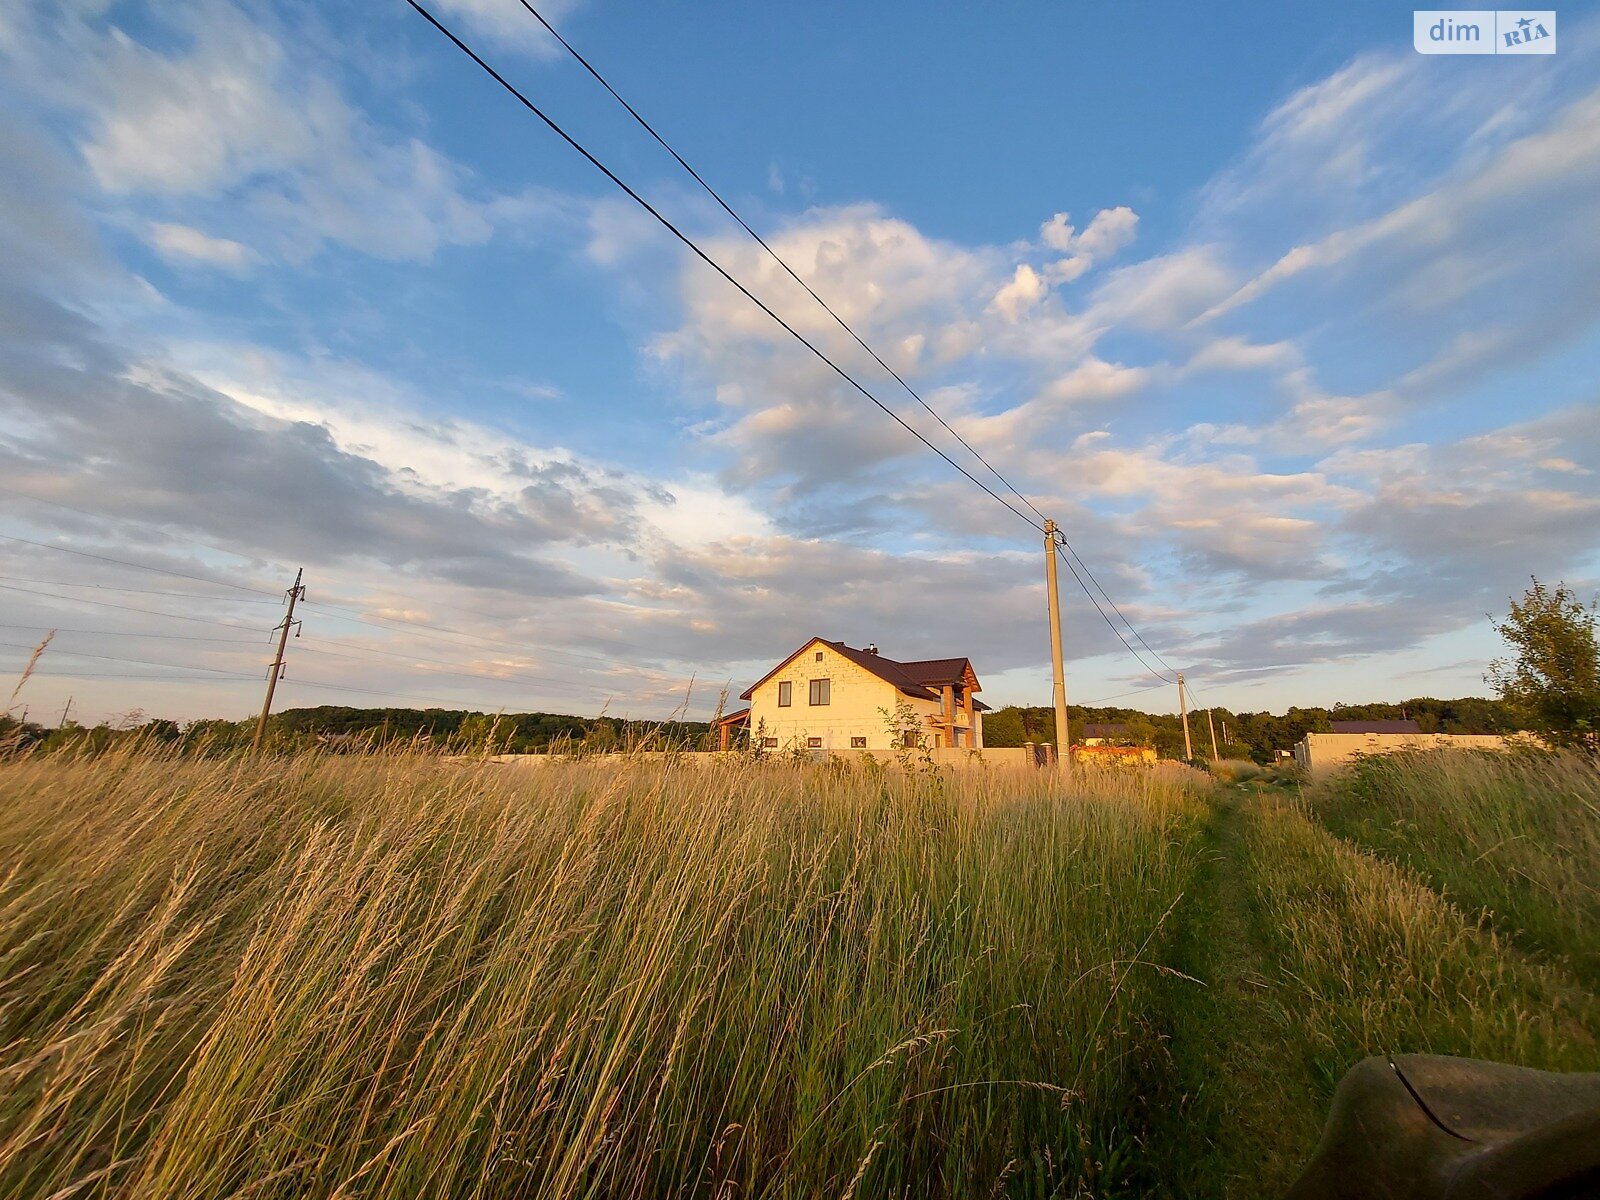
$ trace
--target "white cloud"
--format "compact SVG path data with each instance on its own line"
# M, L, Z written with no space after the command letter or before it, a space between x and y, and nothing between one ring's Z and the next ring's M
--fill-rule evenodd
M1091 356L1049 384L1042 395L1050 401L1068 404L1084 401L1108 400L1126 396L1146 384L1157 372L1150 367L1132 367L1119 363L1113 363Z
M1139 220L1138 215L1129 207L1119 206L1114 208L1099 210L1081 233L1075 230L1068 213L1058 212L1040 227L1040 242L1044 247L1068 256L1046 265L1045 275L1053 283L1068 283L1078 278L1098 262L1109 258L1134 240Z
M500 224L528 218L526 197L474 196L472 175L421 141L380 125L352 105L321 64L287 52L266 15L255 21L233 6L207 5L160 14L171 23L144 42L96 14L59 13L55 25L31 24L4 48L25 85L84 116L80 150L97 184L131 204L154 197L163 202L163 224L196 224L171 218L179 204L222 206L256 252L299 261L332 240L383 259L427 261L442 245L482 243ZM168 249L183 255L181 245L169 239ZM226 227L209 235L226 238Z
M1014 276L994 296L992 307L1009 321L1015 323L1022 314L1042 300L1048 290L1043 278L1025 263L1017 267Z
M1133 210L1124 205L1098 212L1084 231L1078 235L1071 248L1095 260L1102 260L1116 253L1134 240L1139 219Z
M559 45L533 16L515 0L437 0L442 14L459 17L470 32L492 39L498 46L511 51L544 58L563 53ZM577 7L580 0L540 0L537 7L546 19L559 28L561 20Z
M1099 320L1121 321L1150 330L1176 330L1235 290L1235 276L1224 264L1220 247L1202 244L1114 270L1094 293L1090 316Z
M240 243L224 238L213 237L191 227L172 223L152 223L147 230L147 237L151 245L168 260L197 262L240 273L256 263L258 258L254 251Z
M1287 342L1263 344L1253 343L1242 337L1220 337L1207 343L1189 360L1188 369L1196 370L1252 371L1296 366L1301 360L1301 354L1295 346Z

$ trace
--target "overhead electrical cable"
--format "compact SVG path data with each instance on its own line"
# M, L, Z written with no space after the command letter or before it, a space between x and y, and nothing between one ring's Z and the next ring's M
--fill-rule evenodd
M1175 683L1177 678L1169 678L1160 670L1152 666L1128 641L1081 577L1069 558L1061 553L1061 549L1058 545L1055 551L1057 556L1067 568L1115 636L1134 658L1152 675L1169 683Z
M190 615L119 604L114 602L75 596L64 596L59 594L14 586L10 584L0 583L0 589L45 598L154 616L200 623L253 632L261 632L250 626Z
M631 103L622 96L605 76L552 25L529 0L519 0L522 6L627 112L762 249L885 371L1004 486L1043 520L1046 515L954 428L825 300L793 268L664 137ZM1092 571L1063 535L1061 542L1096 590L1127 627L1137 641L1170 673L1176 671L1141 635L1095 577ZM1079 586L1094 600L1083 580L1078 578Z
M215 674L239 676L238 672L189 664L169 663L56 648L52 646L49 654L69 657L86 658L155 667L169 667ZM36 648L31 645L0 642L0 648L32 651ZM254 675L246 675L242 677L253 679L259 677Z
M226 587L260 596L274 596L274 593L220 579L209 578L135 562L55 544L37 541L12 535L0 534L0 539L97 560L127 567L218 586Z
M843 380L963 476L1020 519L1042 533L1043 526L1010 503L929 439L868 389L725 269L682 230L616 174L439 20L417 0L404 1L538 119L621 190L695 255L761 310Z
M667 230L673 236L841 378L934 453L1014 515L1041 533L1044 527L993 490L893 410L718 263L693 240L516 87L417 0L405 2L495 82ZM782 259L582 56L525 0L523 5L701 185L836 321L1005 485L1042 518L1043 514L955 431L814 292ZM1166 673L1151 666L1124 637L1070 560L1063 556L1074 578L1127 650L1155 677L1171 682ZM1118 613L1141 643L1145 642L1118 608ZM1071 557L1082 563L1074 551Z
M695 181L835 322L927 412L992 474L999 482L1033 511L1042 522L1046 516L1031 500L1014 486L938 412L825 300L791 266L724 198L613 86L576 48L572 46L528 0L519 0L522 5Z

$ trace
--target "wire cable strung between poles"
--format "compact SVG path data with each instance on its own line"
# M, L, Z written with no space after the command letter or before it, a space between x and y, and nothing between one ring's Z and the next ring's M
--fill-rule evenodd
M657 129L622 96L604 75L555 28L529 0L519 0L522 6L628 113L763 250L883 369L1006 488L1044 521L1046 515L955 429L847 322L791 266L664 137ZM1176 670L1149 644L1106 591L1089 567L1063 535L1060 542L1102 597L1145 650L1171 674Z
M693 240L601 161L441 22L417 0L404 1L505 90L659 223L686 247L768 316L848 384L953 468L1014 515L1042 533L1043 526L1016 507L956 461L870 391L713 259Z
M507 684L512 683L551 687L561 690L575 689L613 697L617 695L617 689L570 678L544 675L534 676L523 673L501 676L461 669L464 664L433 658L312 635L314 643L324 641L368 654L390 657L419 663L424 662L455 669L450 673L463 678L472 678ZM33 596L175 620L206 624L249 632L258 632L249 626L189 614L168 612L84 597L68 596L0 583L0 588ZM101 632L118 636L157 637L185 640L206 640L250 644L253 639L184 639L182 635L142 634L120 631L79 630L85 633ZM314 645L303 648L313 652L344 658L354 658L358 656L328 651ZM233 603L229 597L208 597L220 602ZM47 628L45 625L18 626L13 628ZM372 626L387 632L395 632L380 626ZM503 649L506 643L490 643Z
M1029 508L1043 522L1045 515L1032 500L1013 485L937 411L848 323L772 247L679 153L612 85L576 48L572 46L528 0L519 0L522 5L695 181L838 325L926 411L1006 488Z
M1176 678L1169 678L1159 670L1151 666L1126 639L1074 568L1072 561L1062 554L1058 543L1055 552L1058 558L1062 561L1113 633L1133 657L1152 675L1168 683L1176 683Z
M1135 638L1169 673L1175 675L1176 671L1143 637L1109 595L1088 566L1063 535L1060 541L1068 553L1089 578L1106 602L1121 619ZM1175 681L1170 679L1166 682Z
M851 386L981 490L1020 519L1042 533L1044 527L985 484L884 403L720 265L697 244L502 75L417 0L405 2L506 91L710 267ZM1038 514L1039 510L964 440L826 304L716 192L582 56L561 37L526 0L522 4L714 198L848 332L1004 484ZM1075 579L1125 647L1154 677L1168 679L1161 671L1150 666L1120 632L1071 563L1064 559ZM1115 609L1139 641L1158 658L1120 609ZM1072 558L1089 570L1073 550Z

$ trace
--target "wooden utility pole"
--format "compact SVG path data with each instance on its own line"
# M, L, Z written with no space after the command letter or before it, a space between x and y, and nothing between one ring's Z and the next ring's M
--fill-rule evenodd
M1188 717L1183 672L1177 672L1177 681L1180 697L1180 709L1185 747L1185 762L1193 761L1193 756Z
M296 602L304 597L304 589L302 585L303 568L299 568L294 584L286 594L288 608L285 618L276 629L280 634L275 659L270 669L264 703L259 717L252 744L252 753L258 752L263 742L276 684L282 674L287 640L291 629L296 623L293 616Z
M1215 725L1213 719L1213 709L1208 706L1207 710L1207 716L1212 752L1213 761L1218 760L1219 756Z
M62 729L66 727L68 717L74 698L69 695L63 710L62 716L58 727Z
M1066 702L1062 637L1057 576L1057 528L1053 520L1045 519L1044 526L1048 609L1051 644L1053 679L1053 702L1055 722L1056 750L1059 764L1064 768L1070 767L1070 740Z

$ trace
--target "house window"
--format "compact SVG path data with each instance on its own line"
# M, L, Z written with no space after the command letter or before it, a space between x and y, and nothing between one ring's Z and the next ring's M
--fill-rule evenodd
M765 737L762 741L763 747L768 748L777 748L780 740L776 737Z
M814 661L818 662L822 662L824 657L823 652L819 651L814 654Z
M809 684L809 703L814 706L829 705L831 694L830 679L812 679Z
M787 707L792 705L792 682L788 681L781 681L778 686L778 698L777 702L779 707Z
M915 731L908 730L903 733L902 738L902 745L906 748L914 749L920 747L920 735Z
M808 748L822 748L822 739L819 735L812 737L808 737L807 742Z
M863 736L853 736L851 739L851 747L855 749L864 749L867 745L867 738Z

